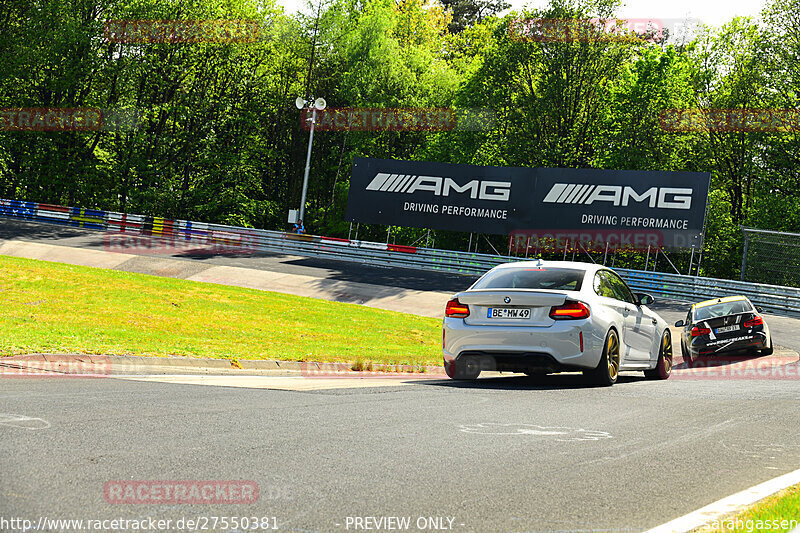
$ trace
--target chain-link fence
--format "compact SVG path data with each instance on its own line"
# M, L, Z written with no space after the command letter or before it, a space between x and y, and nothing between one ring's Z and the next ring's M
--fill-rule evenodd
M549 238L533 238L529 235L512 233L509 237L507 255L521 259L540 257L547 260L558 260L591 262L617 268L691 275L700 275L700 266L703 259L703 253L699 248L677 249L667 250L659 246L643 245L621 249L619 243L599 240L595 241L584 241L569 237ZM501 246L502 253L506 255L506 248Z
M796 233L781 232L742 227L744 242L741 275L742 281L797 287L800 286L800 234Z

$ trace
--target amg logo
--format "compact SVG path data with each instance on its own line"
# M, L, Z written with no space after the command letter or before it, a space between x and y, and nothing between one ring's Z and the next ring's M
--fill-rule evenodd
M438 196L448 197L452 192L459 193L469 193L471 199L506 201L510 199L511 182L473 180L463 185L459 185L451 178L431 176L424 176L378 173L366 188L366 190L409 194L419 191L429 191Z
M640 194L629 186L603 185L569 184L555 183L542 202L548 203L577 204L590 205L595 202L611 202L615 206L628 206L630 202L642 202L647 201L650 208L691 210L692 196L693 189L689 188L652 187Z

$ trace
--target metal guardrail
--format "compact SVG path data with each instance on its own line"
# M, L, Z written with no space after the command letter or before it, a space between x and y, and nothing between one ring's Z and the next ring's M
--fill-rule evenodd
M768 312L778 315L800 317L800 288L758 284L738 281L680 275L676 274L619 269L615 269L634 290L666 298L690 302L696 302L709 299L738 295L747 296L754 304L763 308Z
M388 268L403 268L477 276L499 264L520 259L515 257L444 250L308 235L298 235L275 231L194 222L79 208L0 199L0 216L90 228L107 232L106 242L110 251L128 252L126 237L136 239L143 236L149 241L166 245L165 250L193 252L199 250L227 253L251 253L255 251L323 258L361 263ZM733 295L744 295L769 312L780 315L800 317L800 289L796 288L637 270L616 269L633 289L664 298L691 302Z

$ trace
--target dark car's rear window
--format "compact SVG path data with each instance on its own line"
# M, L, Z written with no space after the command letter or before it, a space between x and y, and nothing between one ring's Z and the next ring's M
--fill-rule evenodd
M704 320L731 315L751 312L752 308L748 302L744 300L739 300L737 301L720 303L698 308L695 309L695 320Z
M501 269L488 273L471 288L476 289L539 289L573 291L580 291L584 274L583 270L560 268L511 268Z

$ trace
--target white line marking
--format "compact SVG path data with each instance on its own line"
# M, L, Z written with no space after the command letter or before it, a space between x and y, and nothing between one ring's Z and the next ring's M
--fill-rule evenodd
M708 505L698 510L649 530L644 533L683 533L688 532L728 515L734 514L751 505L769 496L794 485L800 483L800 469L773 479Z
M544 437L560 437L553 440L563 442L586 441L595 441L607 438L614 438L607 432L565 427L548 427L522 423L478 423L474 424L460 425L459 430L466 433L488 435L524 435Z
M46 429L50 427L50 423L43 419L39 418L29 417L24 415L0 413L0 425L15 427L31 430Z

